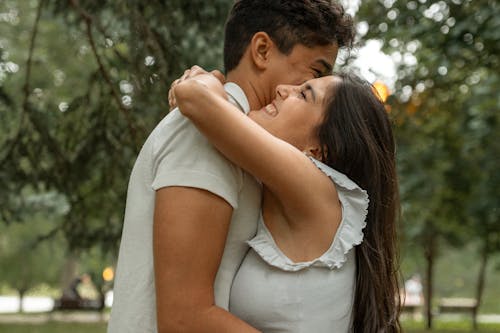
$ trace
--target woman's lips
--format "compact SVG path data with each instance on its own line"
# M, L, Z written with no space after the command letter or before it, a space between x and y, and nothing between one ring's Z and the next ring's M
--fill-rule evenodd
M278 113L278 111L274 103L272 103L262 108L262 112L263 111L272 117L275 117Z

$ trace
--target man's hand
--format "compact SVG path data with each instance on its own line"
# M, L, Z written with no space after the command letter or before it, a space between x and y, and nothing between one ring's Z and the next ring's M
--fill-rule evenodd
M193 77L200 75L209 73L216 77L223 85L225 82L225 78L223 74L218 70L214 70L209 72L199 66L195 65L189 69L188 68L180 78L173 81L170 87L168 94L168 98L170 110L174 109L177 105L177 103L174 92L174 87L178 85L181 82Z

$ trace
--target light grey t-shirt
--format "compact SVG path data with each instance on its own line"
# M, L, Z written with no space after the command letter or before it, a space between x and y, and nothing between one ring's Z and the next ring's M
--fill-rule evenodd
M152 239L153 233L153 219L156 190L164 187L175 186L193 187L207 190L221 197L229 203L234 209L223 256L215 282L215 299L218 306L227 309L231 283L248 248L246 241L255 235L260 208L261 196L261 186L253 177L231 163L214 148L189 120L176 109L169 113L152 132L143 146L132 171L128 189L125 216L114 288L114 298L110 321L108 327L108 333L144 333L157 332L154 271ZM225 88L230 100L242 110L247 113L249 109L248 101L240 87L233 83L226 83Z

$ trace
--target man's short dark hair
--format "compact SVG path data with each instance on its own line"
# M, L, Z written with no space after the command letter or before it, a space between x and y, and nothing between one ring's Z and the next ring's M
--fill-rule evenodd
M233 70L239 63L254 34L260 31L266 32L272 39L283 54L289 54L297 43L309 47L321 46L336 43L339 47L351 47L355 35L352 17L346 13L342 5L334 1L328 0L237 0L233 6L226 23L224 47L224 64L226 72Z

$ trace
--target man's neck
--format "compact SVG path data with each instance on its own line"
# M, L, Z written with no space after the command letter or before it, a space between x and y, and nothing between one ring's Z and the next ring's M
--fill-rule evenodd
M264 106L265 102L259 97L259 91L260 87L256 86L255 82L251 76L247 75L236 69L228 73L227 72L226 81L236 83L242 89L246 96L249 102L250 110L256 110L260 109Z

